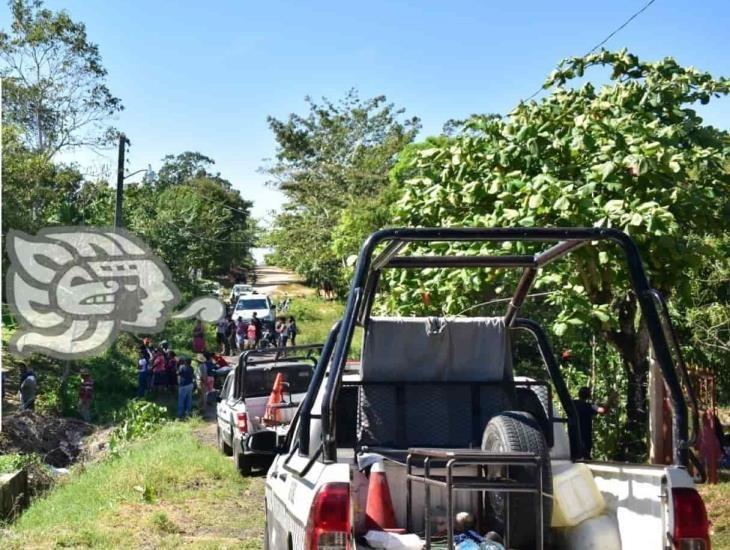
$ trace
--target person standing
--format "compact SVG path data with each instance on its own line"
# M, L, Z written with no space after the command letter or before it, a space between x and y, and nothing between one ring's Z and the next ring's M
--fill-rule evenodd
M291 346L296 346L296 337L298 333L298 328L294 316L290 316L287 325L286 330L288 338L291 342Z
M147 376L149 368L149 361L146 354L140 351L140 355L138 361L138 367L137 371L138 375L138 386L137 397L143 397L146 391L147 387Z
M198 365L197 371L198 387L198 407L202 415L205 412L207 403L207 389L208 385L207 382L208 376L207 359L200 353L196 358Z
M226 333L228 324L228 320L224 314L216 323L216 340L219 347L219 353L225 353L226 349Z
M87 424L91 419L91 404L93 396L93 387L94 383L89 371L86 369L82 369L80 373L81 379L79 390L78 410L81 417Z
M34 372L25 365L21 365L21 381L19 390L20 396L20 410L34 410L34 406L37 392L37 381Z
M170 350L166 353L166 362L165 366L166 370L165 375L168 392L174 395L175 387L177 383L178 360L174 351Z
M250 323L247 328L246 349L255 349L256 343L256 328L254 324Z
M262 336L262 323L258 316L255 310L252 315L251 323L255 329L255 339L253 349L257 349Z
M201 353L205 351L205 341L204 328L201 320L198 319L195 324L193 329L192 340L192 346L193 352L197 353Z
M225 355L229 356L233 354L236 346L235 343L236 328L236 324L233 320L229 315L227 318L226 333L226 351Z
M287 331L287 326L284 317L279 317L276 321L275 327L276 339L276 347L285 347L288 336Z
M243 352L245 348L246 328L245 324L242 319L239 317L236 324L236 340L237 348L239 352Z
M600 406L590 402L591 396L591 391L589 387L584 386L579 389L578 398L574 403L578 417L579 425L579 431L583 446L579 458L590 460L593 444L593 417L597 415L604 415L607 411L606 407Z
M139 347L139 351L141 355L144 355L147 359L150 364L154 356L153 355L152 342L150 338L144 338L142 342Z
M190 358L180 358L179 367L177 372L178 380L178 402L177 415L180 420L191 415L192 407L192 397L194 376L194 372L190 364Z

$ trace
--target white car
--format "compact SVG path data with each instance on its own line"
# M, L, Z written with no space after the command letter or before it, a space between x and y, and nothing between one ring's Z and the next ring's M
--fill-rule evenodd
M273 324L275 320L275 307L268 296L261 294L246 294L239 297L232 314L233 321L240 319L247 323L251 321L254 313L264 323Z
M254 287L248 284L236 284L232 287L229 299L231 305L235 304L240 296L247 294L254 293Z

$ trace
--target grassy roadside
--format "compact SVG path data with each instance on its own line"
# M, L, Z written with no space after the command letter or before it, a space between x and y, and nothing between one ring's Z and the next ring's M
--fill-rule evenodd
M0 546L13 549L28 548L83 547L111 548L136 547L170 548L182 546L194 548L260 548L262 543L263 511L263 480L258 478L242 478L229 459L223 457L212 445L200 441L195 432L211 428L200 421L166 424L149 439L138 441L125 448L120 455L76 470L46 497L35 502L12 527L0 535Z
M712 549L730 549L730 475L725 474L721 476L721 483L714 485L700 485L698 488L704 500L712 526Z
M285 315L293 315L296 319L300 332L297 340L297 344L324 343L333 325L342 318L344 310L344 303L337 301L325 300L316 296L293 298L290 309ZM350 352L350 357L359 359L361 347L361 334L360 329L356 329Z

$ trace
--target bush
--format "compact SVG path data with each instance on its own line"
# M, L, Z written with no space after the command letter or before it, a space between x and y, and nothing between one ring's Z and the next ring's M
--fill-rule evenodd
M149 435L161 427L167 420L167 409L154 403L133 398L119 414L115 415L115 421L118 425L111 434L109 444L112 453L116 453L126 443Z

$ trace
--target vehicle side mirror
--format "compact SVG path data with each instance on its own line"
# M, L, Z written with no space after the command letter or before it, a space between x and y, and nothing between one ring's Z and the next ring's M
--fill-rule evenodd
M255 451L267 453L276 453L281 452L281 449L277 449L277 434L273 431L265 430L263 431L255 432L249 435L247 439L247 446L251 451Z

